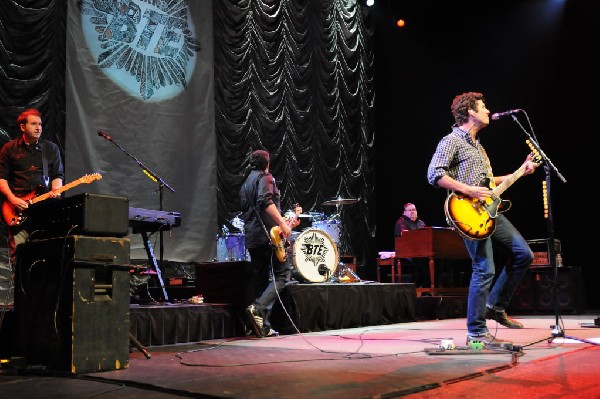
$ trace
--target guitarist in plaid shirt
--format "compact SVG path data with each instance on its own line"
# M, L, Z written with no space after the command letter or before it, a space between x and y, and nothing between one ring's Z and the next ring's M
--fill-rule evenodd
M518 285L525 274L534 257L525 239L503 214L499 214L494 218L495 228L492 234L482 239L472 239L462 236L466 248L472 260L472 272L467 301L467 345L474 341L480 342L489 347L509 347L512 343L495 337L490 334L485 319L491 319L508 328L522 328L523 324L507 316L506 309ZM480 183L486 178L496 186L511 178L511 175L499 176L493 175L489 159L480 142L479 131L489 125L490 113L486 106L483 94L475 92L468 92L456 96L453 100L451 109L455 122L450 133L444 136L439 142L430 162L427 173L428 182L435 187L441 187L479 201L484 201L492 197L492 190ZM492 287L496 271L493 244L505 249L513 261L503 268ZM528 156L520 168L521 175L528 175L534 172L538 165Z

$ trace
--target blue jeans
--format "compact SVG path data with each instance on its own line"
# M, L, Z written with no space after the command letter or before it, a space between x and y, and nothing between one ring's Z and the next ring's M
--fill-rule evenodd
M489 332L486 323L485 314L487 306L503 312L509 304L514 293L522 278L525 274L534 257L533 253L526 241L508 219L500 213L495 220L496 227L494 233L485 240L472 240L463 238L467 250L472 260L472 272L468 294L467 309L467 329L469 335L483 335ZM495 274L494 253L492 245L496 245L506 250L512 260L504 267L490 291Z

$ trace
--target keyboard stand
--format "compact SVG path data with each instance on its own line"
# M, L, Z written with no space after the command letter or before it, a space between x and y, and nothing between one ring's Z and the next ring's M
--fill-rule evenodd
M153 269L156 271L158 278L163 294L165 301L169 302L168 294L167 293L162 276L161 270L154 254L153 248L148 235L146 231L142 231L141 233L148 258L152 264Z

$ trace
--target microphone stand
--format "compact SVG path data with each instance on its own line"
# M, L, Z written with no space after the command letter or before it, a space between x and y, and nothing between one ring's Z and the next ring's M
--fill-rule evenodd
M99 130L98 135L105 138L107 140L112 143L124 153L136 162L138 166L142 169L143 173L149 177L153 181L158 184L159 200L159 210L163 212L163 188L165 187L174 193L176 191L165 182L162 178L147 167L138 159L126 150L107 134ZM164 245L162 229L159 229L159 236L160 264L162 267L163 261ZM149 239L144 230L142 234L147 252L150 258L154 258L154 254L152 252L151 246L149 246ZM168 301L168 297L161 274L160 268L155 264L156 271L159 278L165 300Z
M545 174L547 206L548 251L549 261L553 271L553 279L552 283L553 295L553 301L555 317L555 324L551 326L551 336L523 345L522 348L528 346L547 340L550 344L555 338L560 337L572 339L590 343L592 342L583 339L570 336L566 336L559 322L559 316L556 286L558 275L558 265L556 261L555 234L551 198L551 172L554 172L559 179L566 184L566 180L549 158L544 152L535 138L532 129L532 133L528 132L519 121L515 115L511 115L512 118L528 138L530 147L540 156L544 166Z

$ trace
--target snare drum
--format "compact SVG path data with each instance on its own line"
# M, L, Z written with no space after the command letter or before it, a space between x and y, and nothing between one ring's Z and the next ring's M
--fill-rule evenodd
M245 238L243 234L226 234L217 236L217 261L223 262L230 261L247 261L247 256L245 248Z
M340 225L340 221L336 220L322 220L320 221L315 221L311 224L313 228L325 231L333 240L339 247L340 244L340 232L341 228Z
M305 282L325 282L332 276L336 269L338 264L338 250L336 245L332 238L324 231L316 229L306 229L296 238L293 247L293 263L295 267L295 274L298 279Z

